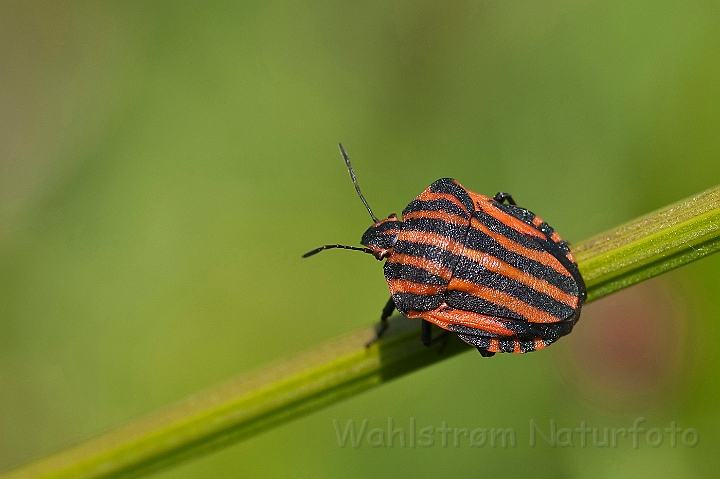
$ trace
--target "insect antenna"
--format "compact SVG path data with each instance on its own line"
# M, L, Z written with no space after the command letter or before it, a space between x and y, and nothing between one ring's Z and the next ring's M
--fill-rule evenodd
M339 143L339 147L342 155L348 168L351 178L356 190L358 195L362 201L370 215L374 223L378 223L379 220L377 218L373 213L369 205L362 194L356 179L350 160L343 147L341 143Z
M318 253L321 251L328 249L339 248L343 249L361 251L369 254L373 254L373 251L369 248L358 247L338 244L332 245L325 245L308 252L301 257L305 258L309 257Z
M372 211L369 205L362 194L356 179L350 160L341 143L339 143L340 152L341 152L358 195L362 201L370 215L374 223L378 223L379 221ZM308 252L301 257L306 258L312 256L324 250L337 248L351 250L360 251L369 254L374 254L372 249L365 247L359 247L336 244L325 245Z

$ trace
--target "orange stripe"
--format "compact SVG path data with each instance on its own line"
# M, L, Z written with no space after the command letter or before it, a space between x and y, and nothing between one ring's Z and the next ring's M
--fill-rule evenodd
M499 341L496 339L491 339L487 351L497 353L501 352L499 348Z
M452 273L449 269L438 263L423 257L407 255L398 253L391 255L386 262L405 264L424 270L441 277L446 280L450 280Z
M464 248L463 244L452 240L445 236L440 234L421 231L414 231L410 230L401 233L398 238L400 240L423 244L442 248L453 254L460 254Z
M391 294L400 293L410 293L420 295L433 295L441 293L445 291L446 287L445 285L431 285L419 283L407 280L387 280Z
M535 228L528 224L502 211L494 204L493 204L491 199L483 195L468 191L468 193L479 208L497 220L503 223L510 228L528 235L545 239L545 236Z
M539 338L535 338L534 340L535 350L540 350L546 347L546 346L543 340Z
M495 273L502 275L519 282L531 288L548 295L557 301L561 302L575 308L577 305L578 298L563 291L545 280L520 270L493 256L474 250L466 249L461 255L476 262L488 270Z
M512 252L538 262L544 265L552 268L563 275L570 276L570 274L554 256L547 252L535 250L525 247L501 234L491 230L475 218L471 218L471 225L472 227L484 233L492 238L505 249Z
M420 211L412 212L403 216L403 221L410 219L433 219L442 220L450 224L461 226L467 226L469 221L465 218L443 211L426 211L422 210Z
M576 263L576 261L574 257L571 252L568 252L566 255L566 256L571 262Z
M446 330L450 324L456 324L465 326L496 334L510 337L516 335L513 331L505 327L501 321L494 317L457 309L450 307L445 302L434 311L424 312L412 311L408 313L407 317L412 318L421 318L429 321Z
M430 201L442 199L446 199L450 201L459 207L464 211L469 213L466 207L462 203L459 199L452 195L447 193L434 193L427 189L426 189L416 198L422 201Z
M536 215L533 219L532 223L537 227L539 228L542 223L544 223L544 222L540 217Z
M514 340L513 343L513 353L519 354L523 352L520 346L520 344L518 340Z
M542 323L554 323L562 320L546 312L534 307L519 299L499 290L476 284L469 281L453 278L446 289L450 290L463 291L495 304L505 307L525 317L529 322Z
M562 241L562 238L554 231L551 236L551 240L555 242L556 243L558 243Z

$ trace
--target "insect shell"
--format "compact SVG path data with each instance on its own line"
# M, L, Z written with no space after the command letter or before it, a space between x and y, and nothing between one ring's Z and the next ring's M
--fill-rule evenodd
M430 323L455 333L486 357L499 352L524 353L542 349L570 332L577 321L586 296L585 284L567 244L542 218L516 205L510 194L498 193L492 198L467 190L454 179L445 178L435 181L403 210L401 219L394 214L383 220L376 219L359 188L349 158L340 144L341 150L357 192L375 223L362 235L363 248L343 245L326 245L306 253L305 258L325 249L339 248L363 251L385 262L384 273L392 296L383 310L376 340L385 332L388 319L395 308L406 317L423 319L422 340L426 345L431 342Z

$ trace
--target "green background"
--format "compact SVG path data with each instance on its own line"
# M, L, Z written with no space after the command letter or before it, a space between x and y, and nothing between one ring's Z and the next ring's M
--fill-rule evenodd
M399 211L435 179L454 176L468 189L490 195L501 189L551 223L571 244L720 182L720 5L712 2L621 1L377 2L3 2L0 6L0 471L71 444L236 376L375 322L388 294L379 263L359 253L332 251L304 261L299 255L324 243L356 244L370 221L351 184L336 145L343 141L367 198L378 217ZM587 306L573 334L543 352L485 358L469 352L208 456L157 474L155 478L246 477L716 477L720 441L719 256L714 256ZM516 446L470 447L467 437L443 446L438 434L432 447L374 447L364 439L357 448L339 446L333 421L386 429L389 418L408 435L411 421L422 427L514 429ZM697 444L671 443L668 432L658 447L620 437L616 447L581 446L577 432L572 445L529 444L531 420L547 435L552 421L559 428L630 428L638 417L645 428L696 430Z

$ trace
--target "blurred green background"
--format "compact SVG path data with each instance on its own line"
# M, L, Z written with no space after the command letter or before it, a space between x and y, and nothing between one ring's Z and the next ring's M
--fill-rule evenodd
M478 193L510 192L573 243L720 182L720 4L710 1L388 2L1 2L0 7L0 471L71 444L235 376L375 322L388 295L380 264L361 254L336 251L301 261L300 254L324 243L356 244L370 221L350 182L336 145L344 142L366 197L378 216L398 212L436 178L451 176ZM720 259L717 255L588 305L574 333L543 352L486 359L470 352L154 477L537 477L714 477L720 467L720 351L716 342L720 334ZM333 421L386 429L389 418L408 435L411 421L422 427L514 429L516 445L471 447L466 439L420 447L339 446ZM653 448L642 433L637 447L621 436L616 446L581 445L576 432L572 446L552 446L536 434L536 445L530 445L531 420L547 435L551 428L630 428L639 417L645 429L659 428L665 441ZM673 422L688 435L673 446L667 429Z

